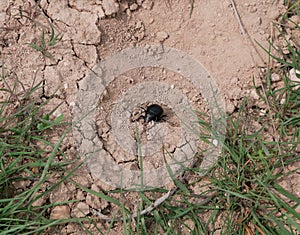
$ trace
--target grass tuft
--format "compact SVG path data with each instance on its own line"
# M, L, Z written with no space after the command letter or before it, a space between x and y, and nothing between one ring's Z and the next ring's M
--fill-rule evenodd
M46 230L50 226L55 226L63 222L63 220L58 220L54 221L49 218L50 209L58 204L51 204L40 203L40 201L46 201L50 194L57 186L50 186L49 181L58 171L64 169L66 162L58 162L54 160L57 155L64 155L60 147L65 136L63 134L56 144L48 140L48 136L53 130L58 128L63 124L64 118L62 115L53 120L50 117L52 112L43 114L42 109L48 104L49 100L43 100L37 97L36 93L41 87L42 83L34 84L27 90L18 91L22 84L17 81L11 86L9 86L4 75L4 62L2 62L2 82L6 85L0 91L5 99L0 101L0 230L0 234L26 234L39 233Z
M288 177L300 174L296 165L300 160L299 148L300 136L300 82L291 78L291 71L295 71L297 79L300 69L300 49L298 43L286 38L285 24L294 24L295 30L300 30L299 26L293 22L292 16L299 13L299 1L287 1L286 3L288 10L283 16L277 29L285 43L285 52L270 42L270 49L264 49L269 56L269 64L261 86L254 85L266 110L262 111L259 105L253 107L250 98L245 97L237 113L227 117L227 126L223 148L217 163L204 176L197 162L191 169L185 168L184 177L178 179L167 164L167 169L175 187L171 191L164 188L155 188L136 191L132 190L96 191L70 180L82 163L70 171L66 170L67 165L75 163L66 161L56 161L56 156L64 156L61 146L66 134L62 135L56 143L52 143L47 136L60 128L64 121L63 115L54 119L50 118L54 110L47 113L42 111L49 101L35 96L42 84L33 84L29 90L18 91L22 84L19 80L10 87L4 75L4 61L2 65L1 79L5 87L0 89L5 99L0 101L0 234L41 234L50 233L69 223L75 223L88 233L93 234L90 225L95 227L96 234L109 234L118 225L122 225L123 234L284 234L300 234L300 214L299 216L300 199L282 183L287 181ZM78 200L49 203L49 195L63 182L71 182L77 189L94 196L109 204L104 211L99 210L83 218L50 219L50 213L55 206L72 204ZM61 39L51 26L51 33L42 32L40 44L30 44L31 47L49 57L48 48L56 45ZM199 125L204 134L198 133L200 139L209 144L211 127L205 118L199 118ZM271 76L275 73L281 77L281 86L274 84ZM106 233L99 228L98 220L106 221ZM50 185L50 179L57 175L62 177L55 183ZM156 204L158 198L169 193L170 197ZM193 0L191 2L191 14L193 9ZM151 207L148 213L141 213ZM132 204L134 196L137 200ZM136 138L139 142L138 132Z

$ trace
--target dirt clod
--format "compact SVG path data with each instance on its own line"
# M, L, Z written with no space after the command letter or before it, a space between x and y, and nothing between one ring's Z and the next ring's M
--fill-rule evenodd
M156 35L159 41L162 42L166 40L169 36L168 33L164 32L158 32Z
M119 4L114 0L103 0L102 3L103 8L106 15L109 16L118 12L119 8Z
M70 218L70 209L67 205L63 205L61 206L57 206L53 208L50 215L50 219L66 219Z
M84 81L92 72L96 64L125 49L135 47L144 47L150 55L157 53L157 61L161 60L157 51L151 51L151 45L162 45L161 50L166 46L183 52L201 63L209 73L212 80L216 82L221 93L226 99L226 112L232 114L240 105L246 93L255 101L262 118L267 115L268 109L265 104L258 102L259 98L255 90L250 89L253 77L258 87L265 85L260 78L266 71L257 71L259 67L265 68L269 57L256 43L252 43L241 33L232 8L228 2L216 0L195 2L193 11L190 16L189 1L167 1L139 0L133 1L101 0L90 0L29 1L25 4L22 0L0 2L0 56L4 58L7 81L13 88L12 81L22 81L25 90L32 86L33 80L37 83L41 82L42 88L38 94L39 98L50 97L55 92L55 98L48 104L52 108L62 103L56 111L52 113L51 119L63 114L67 122L71 122L76 104L76 98L80 89L89 90L95 84L82 85ZM169 87L166 93L170 93L176 90L180 91L189 102L192 108L207 115L208 122L211 111L202 95L189 80L178 72L158 67L145 67L133 69L115 77L111 83L106 85L106 90L94 105L97 110L95 125L89 123L85 126L94 130L84 137L91 139L100 138L98 147L103 150L118 167L136 172L140 172L140 163L136 153L132 154L120 147L114 137L111 122L111 114L123 95L135 86L147 82L160 82ZM164 165L163 150L176 154L182 145L180 141L183 125L170 105L171 99L167 102L162 103L165 115L162 121L144 124L145 109L129 110L126 125L128 136L136 141L134 146L137 150L136 129L140 135L142 145L157 140L165 127L164 143L155 143L156 152L143 158L144 170L158 169ZM236 3L244 25L252 42L258 41L263 47L268 48L267 39L273 38L282 46L281 50L287 55L290 53L284 39L279 35L273 33L272 23L284 9L281 1L240 0ZM87 193L69 183L61 183L51 194L49 199L52 204L75 199L79 202L66 206L55 206L50 213L50 219L60 219L86 217L90 212L90 208L100 211L108 208L108 202L91 193ZM115 187L91 175L88 167L84 164L71 179L82 186L97 191L115 189ZM80 154L71 133L64 143L66 159L75 160ZM300 16L293 16L286 24L289 38L299 40L299 32L296 28L300 21ZM67 224L64 229L65 234L84 234L81 228L73 224ZM272 73L271 80L278 87L283 87L284 83L278 73ZM63 38L54 45L48 45L52 30ZM47 42L43 52L28 44L41 45L43 31ZM289 79L295 83L299 82L299 71L290 70ZM21 182L14 185L17 190L27 189L31 183ZM289 183L295 192L299 181L293 178ZM47 203L47 198L41 198L36 205ZM195 188L195 193L201 193L202 187ZM260 123L254 123L252 128L260 128ZM1 79L0 89L6 87ZM108 71L97 71L99 76ZM267 140L272 141L272 136L265 136ZM283 105L286 101L284 96L281 100ZM19 14L23 9L24 18ZM0 92L0 100L5 98ZM149 100L146 102L157 102L157 100ZM51 179L53 184L58 179ZM143 106L144 99L139 104ZM129 204L136 202L132 200Z
M74 209L72 210L71 215L71 216L76 218L85 217L88 213L89 215L90 211L89 207L86 203L82 202L78 202L80 203L76 204Z

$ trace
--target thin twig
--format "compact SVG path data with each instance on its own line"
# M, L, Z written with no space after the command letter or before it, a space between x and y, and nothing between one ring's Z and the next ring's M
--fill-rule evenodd
M129 218L133 220L139 216L140 216L151 213L152 211L172 196L173 196L176 191L178 190L178 186L175 186L171 189L165 194L153 202L153 203L143 210L134 212ZM104 220L107 222L115 221L116 222L124 221L124 217L111 218L105 215L100 212L95 212L95 210L93 214L97 215L99 219ZM217 195L215 194L212 195L207 197L197 204L198 205L204 205L211 201L211 199L215 197ZM183 171L179 177L178 178L179 181L184 182L189 173L188 171ZM197 160L197 158L196 157L192 163L191 162L191 167L192 167L196 164Z
M171 189L165 194L156 200L150 205L145 209L139 212L139 211L134 212L129 218L132 219L134 219L140 216L150 213L156 208L164 202L173 195L177 191L178 187L176 186L175 186ZM123 217L113 218L111 218L99 212L94 213L101 219L105 220L107 222L115 221L118 222L122 221L125 219Z
M288 10L290 7L291 0L288 0L287 7Z
M241 32L245 37L254 49L261 61L262 62L264 63L264 60L257 49L257 48L254 43L252 39L247 31L244 27L241 19L236 7L234 0L231 0L231 4L233 8L234 12L238 22ZM255 62L255 60L251 52L251 56L254 62Z
M194 6L194 0L190 0L190 13L189 17L191 18L193 12Z
M263 58L262 58L249 34L245 29L243 26L243 24L236 8L236 6L234 0L231 0L231 4L235 13L237 19L242 33L251 44L255 50L262 62L263 61L264 62ZM272 116L271 117L271 122L274 133L275 141L280 155L282 154L281 149L279 145L279 140L280 136L276 128L275 123L275 122ZM267 107L269 111L270 114L271 112L271 108L269 102L267 98L265 89L264 89L263 85L261 85L261 86L265 100L266 100ZM272 24L272 22L270 26L271 30L271 39L270 37L271 42L272 42L274 34ZM283 163L282 159L281 159L283 167L284 167L284 163ZM271 62L271 67L273 63L273 59ZM262 84L262 79L260 77L261 82ZM290 4L290 1L287 3Z
M164 202L169 198L176 192L178 188L176 187L174 187L166 193L166 194L159 198L149 206L145 209L139 212L134 212L129 218L133 220L137 218L138 216L142 216L150 213L156 208ZM91 210L94 215L97 215L98 219L105 220L103 221L109 222L113 221L115 222L119 222L124 221L124 218L122 217L112 218L101 213L101 212L95 210ZM217 194L218 193L215 193L211 195L204 198L201 202L197 203L198 206L202 206L205 205L211 201Z
M240 17L238 12L236 8L236 6L234 0L231 0L231 4L232 6L237 19L240 29L242 33L243 34L245 35L246 34L246 30L245 30Z

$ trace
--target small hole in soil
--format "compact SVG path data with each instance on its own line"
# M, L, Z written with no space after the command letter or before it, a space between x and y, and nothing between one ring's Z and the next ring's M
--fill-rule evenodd
M131 133L131 135L135 140L136 138L136 131L138 131L139 136L141 143L145 143L148 141L147 134L150 129L155 125L160 125L160 123L165 123L171 127L179 127L180 123L173 110L166 105L164 104L151 102L147 102L137 106L132 110L130 118L130 124L129 128ZM148 108L155 104L160 106L163 110L163 112L156 121L154 119L147 123L145 120L145 118L147 114Z

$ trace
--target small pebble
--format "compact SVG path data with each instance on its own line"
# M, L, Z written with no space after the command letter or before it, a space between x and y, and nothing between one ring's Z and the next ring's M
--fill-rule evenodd
M142 5L143 1L144 0L137 0L137 3L140 7Z
M68 104L71 106L75 106L75 101L74 103L73 101Z
M212 142L213 145L217 147L219 146L219 141L215 139L213 139Z
M234 112L235 108L234 104L230 101L229 100L226 104L226 111L228 114L232 114Z
M143 1L142 6L144 9L151 10L153 6L154 2L151 0L144 0L144 3Z
M154 19L152 18L149 19L149 24L152 24L154 21Z
M272 73L271 76L271 81L273 82L277 82L281 80L280 76L277 74L276 73Z
M142 21L138 21L137 23L136 21L136 25L135 28L138 29L142 28L143 24Z
M260 98L256 91L257 90L251 90L250 93L250 95L253 99L258 100Z
M63 205L61 206L57 206L53 208L50 215L50 219L56 219L54 220L61 219L69 219L70 217L70 209L67 205Z
M138 9L138 5L135 3L134 3L130 5L130 10L133 11L137 10Z
M259 115L261 116L265 116L267 112L265 109L261 109Z
M57 109L57 110L54 111L52 115L57 118L58 117L62 114L61 111Z
M300 84L300 72L299 70L295 70L293 67L289 72L289 78L292 82L299 84ZM291 89L295 90L299 88L300 86L300 85L296 85L298 86L295 86Z
M166 40L169 36L166 32L158 32L156 35L156 36L160 42L162 42Z

